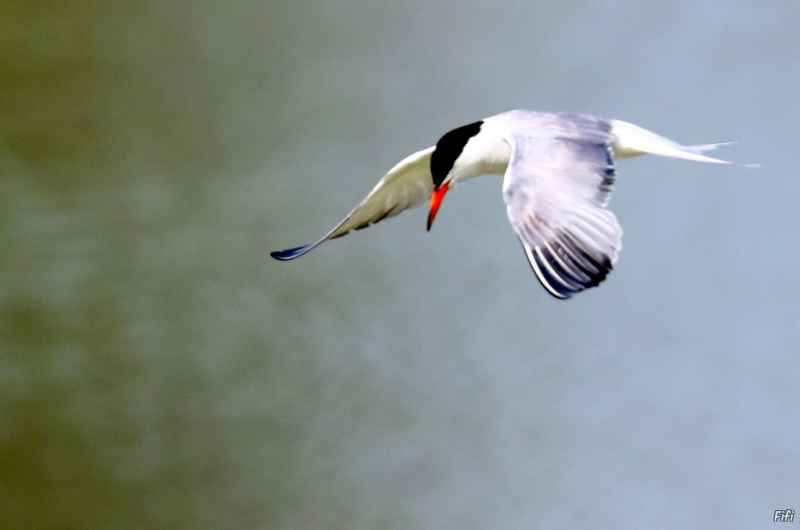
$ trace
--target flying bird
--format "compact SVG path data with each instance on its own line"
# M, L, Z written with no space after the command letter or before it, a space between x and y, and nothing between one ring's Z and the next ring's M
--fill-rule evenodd
M410 155L391 169L364 199L335 227L316 243L271 253L276 260L287 261L304 255L325 241L346 235L429 201L428 231L432 225L444 197L454 186L471 178L486 174L504 174L502 191L510 222L540 283L554 298L565 299L602 282L617 261L621 246L622 229L607 204L616 179L615 161L645 154L652 154L700 162L725 164L729 162L705 156L703 152L731 142L704 145L684 146L630 123L583 114L538 112L514 109L449 131L433 146Z

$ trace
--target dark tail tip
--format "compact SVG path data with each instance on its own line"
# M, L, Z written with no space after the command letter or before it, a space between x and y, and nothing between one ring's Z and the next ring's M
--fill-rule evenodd
M303 246L286 250L273 252L269 255L273 258L280 261L287 261L292 260L305 254L315 247L315 245L310 244Z

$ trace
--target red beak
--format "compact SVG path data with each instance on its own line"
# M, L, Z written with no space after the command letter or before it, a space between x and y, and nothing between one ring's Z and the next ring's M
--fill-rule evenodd
M427 226L427 230L429 231L437 214L443 198L449 189L449 183L444 183L437 189L433 193L431 197L429 214Z

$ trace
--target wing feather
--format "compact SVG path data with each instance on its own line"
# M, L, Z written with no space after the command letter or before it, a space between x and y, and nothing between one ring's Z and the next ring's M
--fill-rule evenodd
M397 215L403 211L420 205L429 199L433 191L433 182L430 170L430 158L435 147L430 147L409 156L397 164L384 176L367 196L335 227L323 237L315 243L291 249L270 253L273 258L283 261L292 260L309 252L325 241L343 236L353 230L360 230L389 217Z
M621 245L622 231L613 213L605 208L614 185L615 173L610 145L613 140L608 123L600 119L577 115L560 115L565 122L564 128L551 128L543 133L529 127L509 134L506 139L512 146L511 160L504 178L503 192L510 221L521 242L536 277L549 293L558 299L566 299L603 281L616 262Z

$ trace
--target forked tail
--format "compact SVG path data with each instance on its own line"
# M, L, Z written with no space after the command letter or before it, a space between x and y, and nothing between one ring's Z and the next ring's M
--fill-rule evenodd
M610 120L612 128L610 133L616 137L612 145L615 159L622 159L647 154L652 154L701 162L723 164L732 164L730 162L706 156L702 152L715 149L720 146L727 145L736 142L728 142L691 146L684 146L633 124L618 120Z

